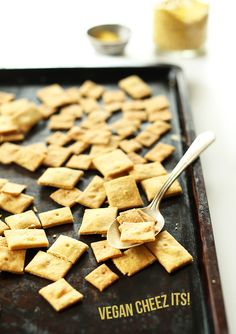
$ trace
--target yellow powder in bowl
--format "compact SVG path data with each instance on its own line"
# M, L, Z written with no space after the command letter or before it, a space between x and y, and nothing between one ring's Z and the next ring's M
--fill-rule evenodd
M101 31L95 33L97 34L93 34L95 35L93 36L101 41L106 42L116 42L120 41L120 39L118 35L118 34L115 33L111 31L105 30Z

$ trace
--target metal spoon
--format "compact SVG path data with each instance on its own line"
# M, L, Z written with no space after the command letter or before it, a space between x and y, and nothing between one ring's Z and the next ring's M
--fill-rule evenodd
M165 223L164 218L160 212L159 207L162 198L165 193L172 184L185 169L188 166L215 140L215 136L213 132L209 131L206 131L196 137L196 138L175 167L162 187L148 206L140 209L147 214L153 217L157 221L155 225L155 235L157 235L162 229ZM138 246L140 244L133 244L120 241L120 232L118 227L120 226L119 222L116 219L110 226L107 233L107 239L109 244L113 247L119 249L126 249L132 247Z

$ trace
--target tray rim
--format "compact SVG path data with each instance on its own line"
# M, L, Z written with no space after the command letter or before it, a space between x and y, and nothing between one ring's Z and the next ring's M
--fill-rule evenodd
M210 331L217 334L227 334L228 330L227 319L225 310L223 294L213 232L204 179L200 158L194 164L187 169L191 178L191 189L194 199L195 212L198 218L197 230L200 242L199 248L202 256L201 266L201 272L203 279L204 295L206 293L207 307L212 319L212 328ZM172 76L173 82L176 86L177 93L177 97L181 106L179 109L181 127L183 131L183 135L186 140L186 149L196 137L195 130L188 94L187 82L183 71L181 67L177 65L169 63L157 63L159 64L126 66L86 67L55 67L33 68L0 68L0 91L3 84L9 85L13 82L7 81L16 75L23 75L36 74L40 72L49 73L56 73L60 71L64 72L81 71L97 71L95 70L103 71L114 70L118 71L143 69L144 70L150 70L158 68L169 71ZM24 84L24 79L21 83Z

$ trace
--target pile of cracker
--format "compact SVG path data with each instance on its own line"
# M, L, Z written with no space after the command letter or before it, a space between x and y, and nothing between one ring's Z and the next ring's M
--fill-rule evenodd
M76 239L61 235L46 252L40 250L28 265L24 268L25 253L27 248L49 247L45 229L74 222L70 207L82 204L86 209L77 235L90 235L95 234L101 236L101 240L90 244L98 264L111 259L121 273L130 276L158 260L169 273L192 261L192 256L166 231L161 232L155 239L153 217L142 217L141 210L135 209L144 205L140 192L141 187L148 200L152 200L168 177L168 172L162 163L174 153L176 147L160 140L171 128L171 114L167 97L162 95L152 96L152 88L138 76L132 75L119 81L117 90L108 90L103 86L87 79L80 87L63 88L57 83L38 90L37 96L41 103L37 105L25 99L15 100L13 94L0 92L0 136L3 143L0 147L0 163L7 165L14 163L32 172L43 166L47 167L36 183L40 186L47 186L57 188L50 195L50 199L63 207L36 215L33 210L24 211L33 203L33 197L23 193L25 186L16 184L4 179L0 179L0 207L13 214L0 223L0 234L6 235L0 239L0 270L18 273L26 272L55 281L38 292L58 311L82 299L83 295L72 287L65 281L64 277L73 265L88 248L86 244ZM120 278L105 264L101 264L84 278L101 291ZM110 246L106 239L102 239L106 234L110 225L117 217L121 224L120 228L123 241L143 243L141 245L123 252ZM48 120L47 124L52 133L45 141L23 146L12 142L24 139L25 134L41 120ZM84 189L77 188L77 183L85 177L88 170L92 170L96 174ZM166 192L165 197L178 195L183 192L178 180ZM113 113L121 113L121 118L113 122ZM136 154L145 148L145 155ZM8 190L13 189L15 194Z

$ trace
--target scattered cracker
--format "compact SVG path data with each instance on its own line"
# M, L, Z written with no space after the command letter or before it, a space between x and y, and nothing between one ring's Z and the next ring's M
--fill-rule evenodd
M163 185L166 181L169 176L170 175L160 175L162 176L152 177L152 178L141 181L141 185L149 201L153 199L155 196L160 190ZM178 195L182 193L182 189L178 181L176 180L170 187L166 192L164 195L164 198L173 196Z
M10 182L7 182L1 189L2 192L4 193L11 194L16 196L20 194L26 189L26 185L19 184Z
M57 145L49 145L48 147L47 154L44 160L43 159L43 164L46 166L54 167L58 167L62 166L64 162L68 159L71 154L71 152L69 148L62 147Z
M34 171L38 168L40 167L44 160L46 155L45 152L41 152L37 150L31 145L29 146L20 147L20 148L16 154L15 157L14 162L24 168L30 171Z
M12 115L12 119L13 123L17 125L19 131L25 133L27 132L42 119L42 116L38 108L34 103L30 102L28 102L25 107L21 110L19 110L15 113Z
M46 138L46 142L49 144L58 145L58 146L62 146L66 144L71 140L68 135L62 132L58 131L56 132L55 132Z
M72 104L72 105L62 108L60 112L60 115L69 115L73 117L74 119L78 119L81 118L83 113L82 114L82 109L80 105L78 104Z
M121 236L120 239L122 242L139 243L154 241L155 239L155 230L154 225L156 224L152 221L153 222L144 222L140 223L126 222L122 223L120 227L119 228L121 232Z
M130 136L136 132L139 129L140 125L140 121L138 120L131 120L123 118L124 119L119 119L119 120L111 124L111 128L122 138L125 138Z
M48 123L48 128L52 130L67 130L73 127L74 123L74 118L73 118L69 115L52 115Z
M168 123L163 121L157 120L152 124L146 127L145 131L147 131L152 132L152 133L160 136L164 134L171 129L171 125Z
M88 209L85 210L81 226L79 230L79 234L83 235L90 234L106 234L109 227L112 222L116 219L117 213L117 208L115 207L106 207L108 208Z
M45 212L39 213L39 216L42 226L44 229L54 227L52 226L56 226L64 224L73 223L74 220L73 217L71 210L69 207L65 207L61 208L47 211Z
M40 113L44 119L47 119L54 114L57 110L56 108L52 107L42 104L38 106L38 109Z
M48 250L47 253L51 254L58 257L68 261L72 263L72 264L76 263L85 251L89 248L88 245L80 241L70 237L64 235L60 235L58 238Z
M144 210L138 209L137 208L138 213L142 216L143 220L143 221L147 222L151 221L156 222L156 219L151 216L143 211Z
M122 103L120 102L114 102L104 105L104 110L110 113L113 113L119 111L122 107Z
M115 258L121 256L122 256L122 252L118 249L111 247L107 241L108 240L102 240L100 241L99 241L91 243L91 247L98 263L103 262L111 258Z
M162 95L159 95L146 100L145 102L145 106L148 113L150 113L164 109L168 108L169 106L169 102L166 96Z
M15 94L7 92L1 91L0 92L0 105L11 101L14 100L15 96Z
M134 168L128 173L133 176L137 182L142 181L142 180L157 176L167 174L167 172L166 170L160 162L151 162L153 163L139 164L134 165Z
M148 147L155 143L160 137L160 135L149 131L143 130L145 131L143 131L137 135L135 139L142 145L146 147Z
M35 211L30 210L26 211L26 212L9 216L6 219L5 217L5 221L12 230L17 229L24 229L37 228L41 228L41 225L39 220L34 212Z
M120 209L126 209L141 206L143 206L143 202L139 193L134 177L130 176L124 176L105 183L104 185L108 200L110 206L117 207Z
M110 268L104 264L102 264L91 272L85 277L85 281L86 280L94 286L101 292L109 286L119 279L119 276L110 270Z
M96 100L92 98L82 98L84 99L80 99L80 104L84 112L88 114L94 111L99 110L100 110L100 106Z
M127 154L128 158L135 164L143 164L147 162L146 159L139 155L134 152L131 152Z
M66 88L66 92L69 97L71 101L71 103L76 104L80 101L81 96L80 89L77 87L71 87L67 89Z
M81 192L79 189L75 188L69 190L63 189L59 189L54 192L50 195L50 198L57 203L61 205L66 207L70 207L74 206L77 202L76 201Z
M132 120L135 119L140 120L142 122L147 120L147 113L144 111L125 111L123 115L124 119Z
M4 231L9 229L9 226L2 221L0 219L0 235L2 235Z
M82 154L80 155L73 155L70 159L66 164L66 167L72 168L85 170L89 169L90 165L91 165L92 159L89 155Z
M44 230L40 229L15 229L13 230L8 230L4 231L4 235L5 235L7 241L8 247L11 250L16 250L32 248L48 247L49 243L46 235Z
M18 126L17 125L13 123L12 118L9 116L4 116L0 115L0 133L1 135L13 133L17 131L18 130Z
M4 271L13 273L18 274L23 274L24 270L25 256L26 252L25 250L21 250L13 251L4 246L0 246L0 271Z
M79 180L84 174L84 172L82 171L72 169L64 167L59 167L57 168L48 168L41 176L38 180L38 185L57 187L55 188L69 189L73 189Z
M124 102L122 106L122 110L123 112L132 111L141 111L145 109L145 101L141 100L131 100Z
M164 109L162 110L153 112L149 114L148 115L148 121L150 122L154 122L158 120L165 121L170 121L172 119L172 115L169 109Z
M2 188L5 184L9 182L9 180L4 178L0 178L0 189L2 189Z
M69 262L53 255L42 251L39 251L29 263L25 268L25 272L44 278L49 280L56 281L64 277L71 268L73 264Z
M143 146L134 139L129 139L131 140L124 140L120 141L119 145L121 149L127 153L134 152L140 150L142 147Z
M20 99L18 99L14 101L11 101L7 103L0 105L0 111L1 115L5 115L12 116L12 115L17 113L20 111L25 110L25 109L29 104L30 103L28 99L24 98Z
M82 141L76 141L76 142L72 144L69 146L68 147L69 150L76 155L78 155L87 149L90 145L89 143L86 143Z
M106 104L108 104L116 102L124 102L125 100L125 93L123 91L119 90L115 90L113 91L108 91L104 92L103 96L103 102Z
M56 311L60 311L82 300L83 299L83 295L78 291L71 286L66 280L62 278L55 282L50 284L45 287L44 287L39 290L39 294L50 303L50 304Z
M145 268L153 263L156 259L152 254L145 246L141 245L140 246L134 247L127 250L122 254L124 255L120 257L112 260L116 267L120 270L122 274L126 275L131 276L136 273Z
M142 99L142 98L150 96L152 92L150 87L139 77L136 75L132 75L123 79L118 82L119 87L122 89L133 98L136 99Z
M192 262L193 260L192 256L189 253L171 234L166 231L163 231L158 234L155 241L147 244L148 249L155 255L157 259L166 270L169 274L184 266Z
M15 161L15 159L16 155L20 148L20 146L18 145L6 142L7 143L3 143L0 147L0 162L3 164L9 164Z
M102 95L104 93L105 89L103 86L99 85L94 82L90 80L87 80L81 85L80 90L80 94L83 96L95 99L99 99Z
M123 211L125 212L120 212L119 217L118 215L117 220L121 225L124 222L129 222L136 223L143 222L144 220L138 209L130 209L132 210Z
M10 194L2 193L0 193L0 207L4 210L9 212L13 214L16 214L24 212L33 202L34 201L34 197L27 195L23 194L17 195L19 196L14 196Z
M79 196L76 201L82 205L83 205L90 208L94 208L94 209L98 208L102 205L106 198L106 193L104 187L104 180L100 177L96 175L85 189Z
M41 89L37 92L37 97L46 105L53 108L57 108L66 104L70 102L70 100L71 100L69 95L60 85L56 84L52 84Z
M145 154L145 159L152 161L162 162L163 161L167 158L175 151L175 147L174 146L163 143L158 143L158 144Z

